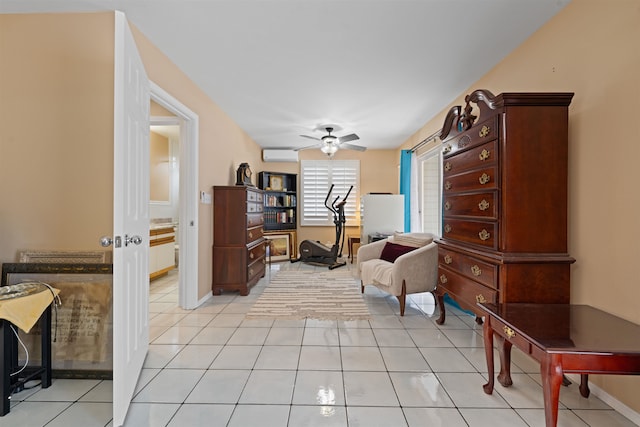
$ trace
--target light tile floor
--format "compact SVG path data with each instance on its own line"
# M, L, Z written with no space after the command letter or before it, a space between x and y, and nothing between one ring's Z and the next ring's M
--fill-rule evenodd
M493 395L486 395L481 389L487 378L481 330L471 317L449 306L446 324L439 326L435 323L438 311L430 294L411 295L405 316L400 318L397 300L370 286L366 288L365 299L372 315L371 321L325 321L247 320L245 314L279 269L320 268L302 264L274 263L248 297L228 293L214 297L196 310L183 310L177 307L177 272L152 282L150 292L150 347L125 426L195 426L280 427L313 426L368 427L433 426L512 427L545 425L538 364L514 349L512 372L514 383L509 389L497 384ZM26 390L13 396L11 412L0 419L0 426L62 426L69 427L112 426L112 381L54 379L51 388ZM595 397L581 398L576 384L561 389L559 427L636 425Z

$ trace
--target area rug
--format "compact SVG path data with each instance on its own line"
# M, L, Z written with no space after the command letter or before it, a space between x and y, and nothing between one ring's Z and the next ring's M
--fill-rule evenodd
M269 318L274 319L308 319L331 320L368 320L370 315L361 293L359 281L353 277L351 271L346 270L328 270L324 272L291 270L279 271L262 293L245 317L249 319Z

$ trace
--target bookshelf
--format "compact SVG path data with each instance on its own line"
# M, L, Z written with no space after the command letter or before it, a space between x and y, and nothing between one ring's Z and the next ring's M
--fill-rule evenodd
M287 173L262 171L258 175L258 185L260 189L264 190L264 231L296 230L297 226L297 175Z

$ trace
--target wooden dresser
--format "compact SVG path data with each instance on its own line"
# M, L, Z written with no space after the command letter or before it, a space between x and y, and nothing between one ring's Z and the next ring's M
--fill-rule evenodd
M150 237L149 242L150 246L149 255L149 266L150 280L166 275L175 268L176 251L175 250L175 231L174 226L163 226L150 229Z
M441 311L438 324L445 322L444 296L448 293L463 309L475 312L478 324L483 313L477 306L478 302L499 303L518 302L541 303L569 303L570 289L570 265L575 261L567 252L567 190L568 144L568 108L574 93L503 93L496 96L485 90L477 90L465 97L466 107L455 106L449 111L440 136L443 142L443 221L442 238L437 241L439 258L437 296Z
M250 288L256 284L260 278L265 276L265 240L263 236L263 191L253 187L235 186L214 186L214 232L212 293L217 296L223 291L239 291L242 296L248 295Z

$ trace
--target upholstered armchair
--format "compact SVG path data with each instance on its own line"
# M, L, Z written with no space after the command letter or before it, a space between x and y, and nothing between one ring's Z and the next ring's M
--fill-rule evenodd
M425 233L396 233L388 238L360 246L357 253L357 273L361 281L361 290L364 294L365 285L373 285L385 292L398 298L400 305L400 315L404 316L407 294L426 292L434 292L437 282L437 273L438 261L437 246L433 241L433 235Z

